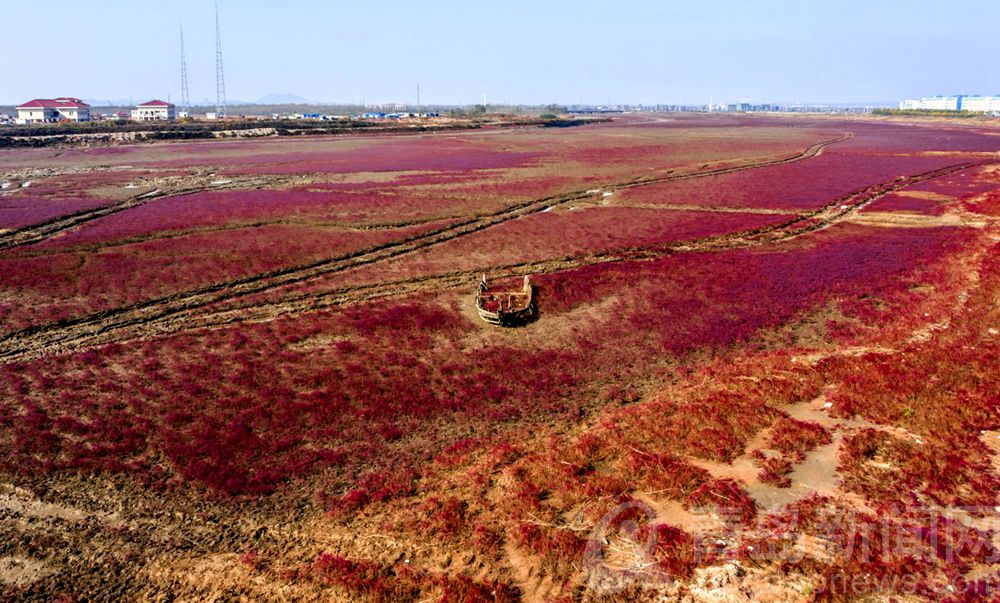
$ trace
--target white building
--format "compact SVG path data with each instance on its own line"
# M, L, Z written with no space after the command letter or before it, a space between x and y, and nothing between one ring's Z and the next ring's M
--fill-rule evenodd
M972 96L956 95L954 96L943 96L927 97L919 99L901 101L899 107L903 110L922 110L983 112L987 113L1000 112L1000 96Z
M172 121L176 119L175 105L159 100L153 100L139 105L131 111L131 119L134 121Z
M61 97L54 99L34 99L16 107L17 113L16 123L21 124L46 123L65 121L83 122L91 120L90 106L79 99L67 97Z
M927 110L950 111L958 111L961 103L961 96L936 96L912 100L905 100L900 103L900 109L907 110Z
M966 96L962 98L961 109L966 111L990 113L996 112L1000 113L1000 96Z

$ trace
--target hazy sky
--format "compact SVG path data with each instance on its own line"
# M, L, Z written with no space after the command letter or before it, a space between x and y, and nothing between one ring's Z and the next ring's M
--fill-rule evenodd
M751 101L816 102L892 101L906 97L951 93L1000 94L1000 1L996 0L722 0L424 1L219 0L228 98L254 100L272 93L294 93L312 100L336 102L413 102L418 81L424 103L475 103L486 93L491 102L561 103L658 102L706 103L711 94L717 102ZM156 97L180 100L179 26L184 25L191 100L215 99L214 19L211 0L173 0L168 2L48 0L40 3L2 0L0 47L5 72L0 81L0 103L14 104L36 97L70 96L141 101Z

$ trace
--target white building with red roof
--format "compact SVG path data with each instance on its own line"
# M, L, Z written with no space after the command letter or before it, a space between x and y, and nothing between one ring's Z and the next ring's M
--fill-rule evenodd
M131 119L134 121L172 121L176 119L175 105L170 103L159 100L151 100L151 101L138 105L131 112Z
M21 124L46 123L65 121L83 122L91 120L90 106L79 99L68 97L61 97L54 99L34 99L16 107L17 113L16 123Z

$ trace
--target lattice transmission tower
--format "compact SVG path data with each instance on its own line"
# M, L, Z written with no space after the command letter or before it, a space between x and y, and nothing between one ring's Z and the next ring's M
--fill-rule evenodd
M189 93L187 72L183 30L183 26L181 24L180 31L180 42L181 64L181 106L182 110L189 113L190 109Z
M218 3L216 0L215 5L216 39L217 93L217 97L216 114L219 119L226 117L226 98L221 37L221 31L219 22Z

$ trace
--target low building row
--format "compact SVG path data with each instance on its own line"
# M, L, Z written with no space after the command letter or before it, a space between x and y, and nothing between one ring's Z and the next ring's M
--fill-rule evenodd
M67 97L60 97L53 99L34 99L16 107L17 115L15 123L24 125L31 124L66 122L87 122L93 119L90 105L77 98ZM174 121L177 117L177 112L174 104L157 99L141 104L132 109L130 114L115 113L115 118L129 118L134 121Z
M905 110L966 111L988 113L1000 113L1000 96L958 95L942 96L926 97L919 99L904 100L900 102L899 109Z

